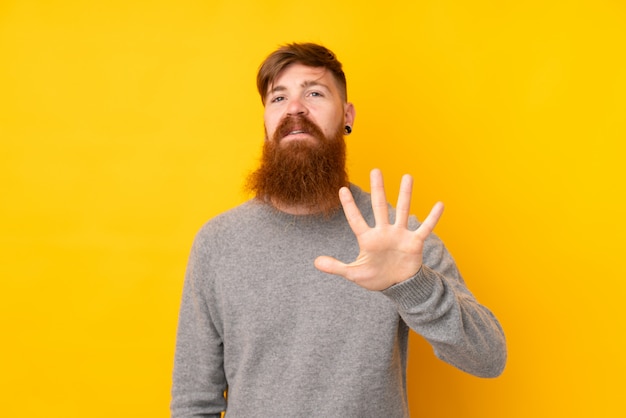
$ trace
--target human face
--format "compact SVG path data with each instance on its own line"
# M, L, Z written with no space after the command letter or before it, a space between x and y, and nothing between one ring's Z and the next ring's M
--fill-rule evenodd
M265 103L264 119L267 139L271 140L280 124L287 117L304 117L319 127L326 138L334 137L338 129L342 129L347 124L352 126L355 114L353 104L344 102L331 72L322 67L311 67L296 63L289 66L279 75L266 94ZM297 128L276 139L281 143L285 143L293 141L313 141L320 140L304 129Z

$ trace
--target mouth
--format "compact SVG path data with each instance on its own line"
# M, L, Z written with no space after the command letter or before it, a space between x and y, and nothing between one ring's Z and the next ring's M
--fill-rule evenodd
M285 140L292 140L305 139L311 137L311 135L307 130L301 129L294 129L289 131L284 134L282 139Z
M323 137L320 129L314 123L303 116L289 116L280 123L274 135L276 142L307 141L317 140Z

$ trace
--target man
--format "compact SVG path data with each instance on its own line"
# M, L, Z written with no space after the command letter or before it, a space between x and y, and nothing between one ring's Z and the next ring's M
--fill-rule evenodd
M431 233L444 209L438 202L422 224L408 214L413 180L404 175L395 210L387 205L380 170L371 171L371 196L347 181L344 134L350 134L355 118L354 106L347 101L346 78L335 55L321 45L287 44L268 56L259 69L257 84L263 103L266 135L261 165L247 180L255 198L211 220L198 232L191 252L182 299L177 340L171 405L173 417L218 417L223 410L230 417L408 417L405 379L409 328L426 338L439 358L476 376L495 377L502 372L507 357L504 336L496 318L471 295L442 242Z

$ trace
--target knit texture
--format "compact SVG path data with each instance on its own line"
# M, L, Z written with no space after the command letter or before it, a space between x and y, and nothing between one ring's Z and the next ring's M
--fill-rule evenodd
M409 417L406 393L406 368L409 327L428 340L439 358L469 373L488 378L502 373L506 358L505 340L499 324L491 312L477 302L465 286L453 260L439 239L432 234L427 241L421 269L415 276L382 292L368 291L345 279L318 271L312 263L318 255L329 255L345 262L352 262L360 251L341 209L332 218L288 215L256 201L249 201L211 220L197 234L189 259L180 311L173 381L171 410L173 418L216 417L224 410L228 418L251 417L359 417ZM370 195L351 185L355 201L369 224L373 225ZM418 228L418 220L411 218L410 229Z

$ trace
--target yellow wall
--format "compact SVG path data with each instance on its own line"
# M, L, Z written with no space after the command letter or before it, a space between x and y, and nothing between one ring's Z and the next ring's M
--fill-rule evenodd
M411 0L378 2L322 0L316 2L270 1L4 1L0 5L0 179L1 183L0 234L0 415L10 417L167 417L176 318L186 258L195 232L208 218L246 199L240 187L245 174L255 165L262 139L262 108L253 82L258 63L277 45L291 41L320 41L336 51L348 72L350 95L358 110L354 133L348 138L351 179L367 187L369 169L382 167L392 195L404 171L417 177L414 212L422 217L435 200L444 200L448 209L436 231L450 247L475 295L498 315L508 335L510 361L503 376L492 381L470 377L436 360L420 337L413 337L409 384L412 413L425 417L624 417L624 283L626 92L626 7L618 0L494 1Z

